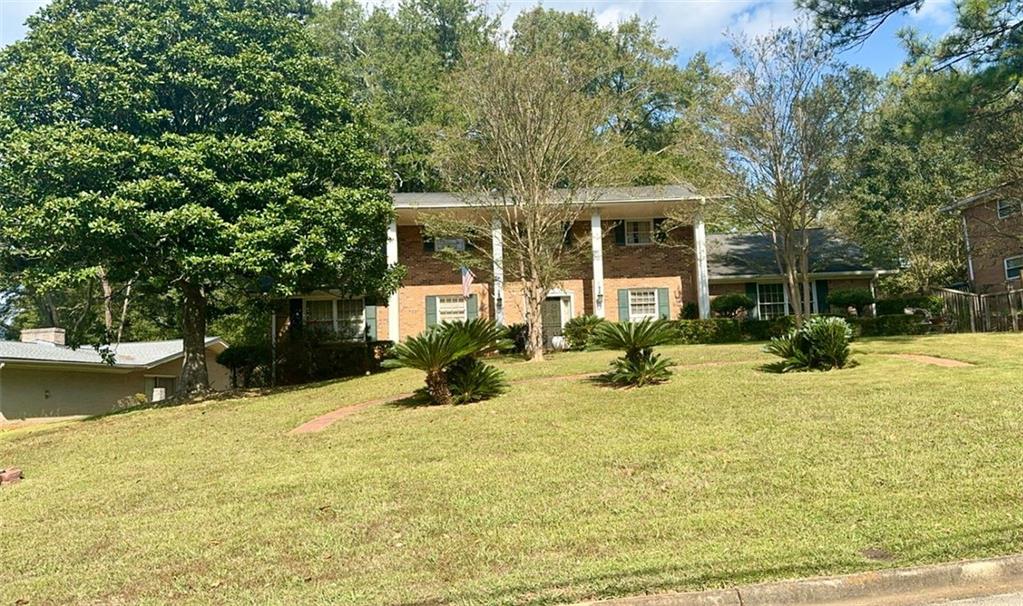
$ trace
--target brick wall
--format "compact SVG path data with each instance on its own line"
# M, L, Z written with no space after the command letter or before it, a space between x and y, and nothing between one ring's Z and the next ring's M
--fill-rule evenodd
M974 288L979 292L992 292L1004 290L1007 285L1004 266L1004 260L1009 257L1023 255L1023 214L1017 214L1005 219L998 219L995 200L966 209L962 212L967 225L974 275ZM1019 281L1013 281L1012 286L1019 287Z

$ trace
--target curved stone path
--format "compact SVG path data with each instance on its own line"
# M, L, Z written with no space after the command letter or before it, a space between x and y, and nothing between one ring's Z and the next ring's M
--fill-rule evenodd
M365 401L345 406L315 418L291 430L289 434L299 434L314 433L322 431L337 421L363 410L372 406L393 403L411 397L414 392L407 392L391 396ZM600 376L603 372L524 378L510 381L512 385L543 381L589 379ZM676 369L710 367L729 365L745 364L759 360L753 359L748 360L724 361L714 361L671 366Z

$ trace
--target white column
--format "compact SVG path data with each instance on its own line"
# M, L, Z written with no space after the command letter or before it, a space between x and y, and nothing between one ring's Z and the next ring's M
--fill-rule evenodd
M593 275L592 288L594 316L605 318L605 302L602 247L603 233L599 209L593 209L591 216L591 232Z
M400 338L399 313L399 296L397 290L389 296L388 303L388 339L397 342ZM398 262L398 250L397 227L396 221L392 220L388 226L386 255L388 266L395 266Z
M502 222L500 217L495 216L492 221L492 246L493 268L493 290L492 295L494 302L494 321L499 324L504 324L504 296L503 287L504 283L503 268L503 241Z
M694 242L697 271L697 277L696 281L699 313L701 319L710 318L709 276L706 243L706 234L702 208L703 200L695 212L693 218Z

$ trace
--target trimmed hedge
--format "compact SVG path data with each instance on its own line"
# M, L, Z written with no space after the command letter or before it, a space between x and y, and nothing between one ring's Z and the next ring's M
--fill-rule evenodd
M903 296L881 299L876 302L876 316L903 315L906 308L921 309L925 309L933 316L941 315L943 311L943 302L940 296L930 295L903 295Z
M764 341L786 334L794 324L790 316L769 320L742 320L730 318L716 318L697 320L680 320L673 323L678 334L675 344L699 344L732 343L747 341Z
M857 335L863 337L913 335L926 334L932 331L932 325L923 320L922 316L900 313L867 318L855 318L850 321Z

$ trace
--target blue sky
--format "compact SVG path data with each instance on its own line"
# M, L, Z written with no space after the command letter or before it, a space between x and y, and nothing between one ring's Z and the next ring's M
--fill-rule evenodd
M756 35L793 22L797 15L793 0L565 0L548 0L542 3L546 7L567 10L592 10L603 23L612 24L632 14L656 20L661 36L677 48L682 61L696 52L705 51L716 61L727 60L726 30ZM954 10L952 0L925 0L920 12L893 20L862 46L846 51L843 57L846 61L883 73L899 65L905 56L895 34L903 26L916 27L929 34L940 35L952 25ZM0 47L24 36L24 20L49 0L0 0ZM494 11L504 7L505 23L510 24L516 14L540 3L535 0L497 0ZM390 3L395 0L376 0Z

